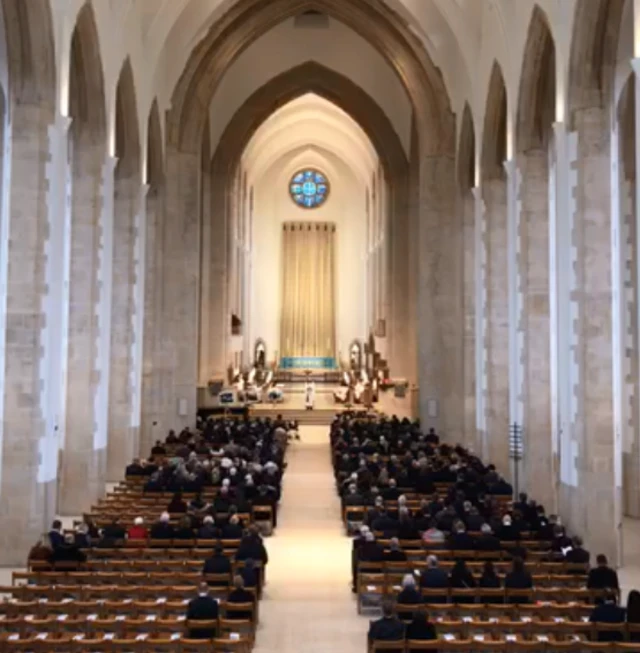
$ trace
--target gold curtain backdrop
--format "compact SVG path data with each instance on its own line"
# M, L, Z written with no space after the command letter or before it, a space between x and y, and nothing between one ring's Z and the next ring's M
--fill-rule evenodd
M310 357L335 358L335 225L331 223L288 222L283 224L283 263L281 333L281 358Z

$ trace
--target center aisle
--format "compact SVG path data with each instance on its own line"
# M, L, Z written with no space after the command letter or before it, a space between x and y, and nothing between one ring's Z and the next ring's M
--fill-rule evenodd
M277 534L266 541L269 557L266 588L260 608L260 624L256 640L255 653L326 653L335 649L345 653L361 653L366 650L366 633L369 620L358 617L354 599L350 589L350 539L346 537L341 523L340 504L336 493L331 465L327 426L302 426L301 441L292 442L287 455L288 467L284 477Z

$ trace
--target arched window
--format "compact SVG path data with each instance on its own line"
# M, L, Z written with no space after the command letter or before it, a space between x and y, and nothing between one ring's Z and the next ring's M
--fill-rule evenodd
M289 192L291 197L295 204L302 208L310 209L317 208L325 203L328 196L330 187L327 177L322 173L314 169L305 169L297 172L291 179L289 186Z

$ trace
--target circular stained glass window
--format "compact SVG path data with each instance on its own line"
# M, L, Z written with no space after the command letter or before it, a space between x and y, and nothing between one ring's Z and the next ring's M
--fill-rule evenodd
M317 208L326 202L329 192L329 184L328 180L324 174L314 169L305 169L296 173L292 178L289 185L289 192L291 197L295 204L302 208L309 209Z

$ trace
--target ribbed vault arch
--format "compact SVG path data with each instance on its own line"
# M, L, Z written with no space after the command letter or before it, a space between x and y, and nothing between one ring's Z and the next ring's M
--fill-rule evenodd
M389 62L400 78L417 113L421 140L426 153L451 152L454 146L453 120L449 100L442 77L417 38L399 16L380 0L272 0L268 3L258 0L240 0L212 28L207 36L195 48L173 93L172 106L167 125L168 142L187 152L198 152L209 103L226 70L242 51L259 36L281 22L303 11L312 9L324 12L358 32L376 48Z
M302 95L312 92L335 104L360 125L371 141L390 181L401 178L407 172L408 162L401 142L390 121L374 100L351 80L332 70L314 62L307 62L273 78L249 97L236 113L222 135L214 156L214 170L219 173L230 172L238 164L247 145L262 123L277 110Z

